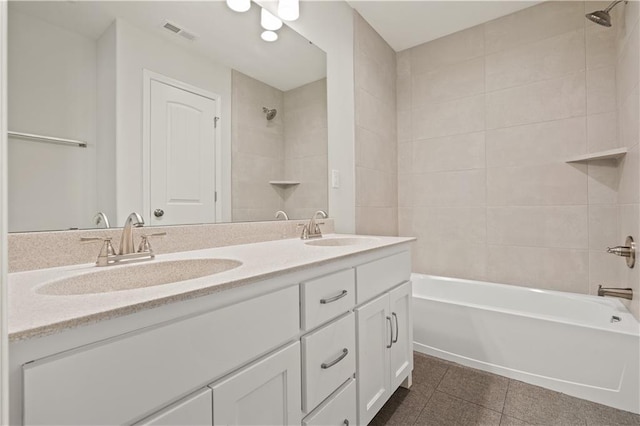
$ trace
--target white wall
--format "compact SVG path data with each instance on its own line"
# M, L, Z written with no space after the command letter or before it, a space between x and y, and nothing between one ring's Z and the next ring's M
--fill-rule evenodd
M9 144L9 227L11 231L89 227L96 208L96 47L95 41L18 12L9 9L8 51L9 103L8 130L87 141L89 147L85 149L11 138Z
M116 21L116 77L117 83L116 106L117 115L116 132L116 172L117 212L114 225L121 226L125 218L133 211L143 214L142 175L142 116L143 70L146 69L217 94L221 96L222 111L220 123L222 138L223 158L230 158L231 112L231 69L203 57L194 55L171 43L154 37L121 20ZM223 188L230 188L230 161L223 161ZM230 220L230 193L222 194L222 202L226 209L223 213L223 220Z
M328 144L329 184L331 179L331 169L340 170L340 189L334 189L329 186L329 213L336 221L336 232L347 233L355 233L355 164L354 141L354 77L353 10L345 1L302 1L300 5L300 19L286 24L327 53ZM272 12L276 12L276 3L264 0L257 0L258 5L263 5Z

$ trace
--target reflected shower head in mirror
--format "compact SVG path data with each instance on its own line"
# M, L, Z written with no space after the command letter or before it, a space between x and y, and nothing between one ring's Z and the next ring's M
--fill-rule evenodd
M270 121L276 116L277 112L276 108L270 109L266 107L263 107L263 111L266 115L267 120Z
M624 2L625 4L629 1L625 0L617 0L611 3L606 9L589 13L585 15L586 18L597 24L607 27L611 27L611 17L609 13L611 9L619 3Z

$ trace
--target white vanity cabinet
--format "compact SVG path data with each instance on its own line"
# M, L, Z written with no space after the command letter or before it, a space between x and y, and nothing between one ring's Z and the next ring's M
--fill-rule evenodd
M12 346L12 424L132 424L150 426L173 425L366 425L398 386L411 375L412 366L410 255L406 244L341 258L232 289L68 330L39 339L14 342Z

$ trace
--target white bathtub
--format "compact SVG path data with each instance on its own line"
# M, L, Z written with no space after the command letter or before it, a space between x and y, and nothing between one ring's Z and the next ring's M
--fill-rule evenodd
M615 299L424 275L413 274L414 334L415 350L424 353L599 403L640 414L640 325L619 300ZM613 316L619 317L620 322L611 322Z

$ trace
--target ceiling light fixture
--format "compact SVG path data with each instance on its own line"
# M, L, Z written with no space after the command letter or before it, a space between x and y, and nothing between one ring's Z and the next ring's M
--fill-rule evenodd
M264 31L263 33L262 31L261 37L264 41L271 42L276 41L278 38L278 36L276 32L272 31Z
M299 18L299 0L279 0L278 5L278 16L282 19L286 21L294 21Z
M227 6L232 10L236 12L245 12L249 10L251 6L251 0L226 0Z
M282 20L277 17L267 10L263 8L261 10L261 26L266 30L275 31L281 28L283 24Z

